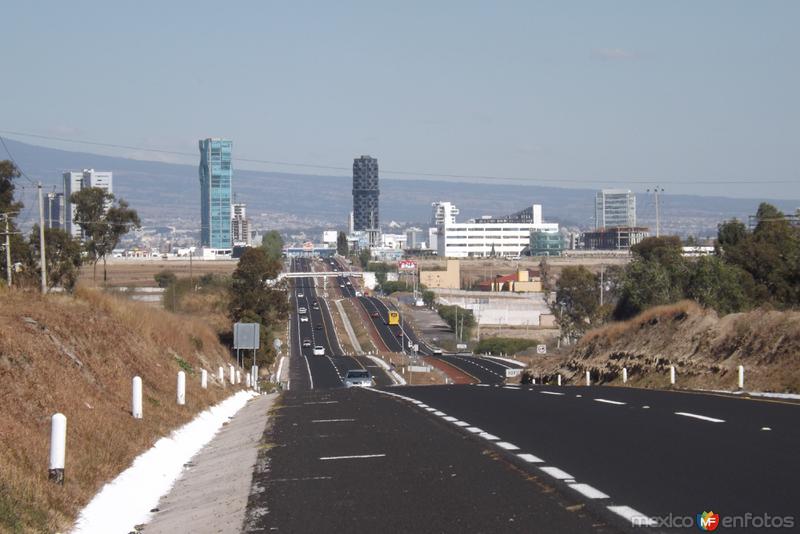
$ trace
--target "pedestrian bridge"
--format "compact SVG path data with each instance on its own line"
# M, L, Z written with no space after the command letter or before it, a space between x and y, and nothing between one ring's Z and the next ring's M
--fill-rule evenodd
M346 277L363 277L363 272L347 271L321 271L319 272L283 272L278 275L278 280L289 278L321 277L327 278L328 277L337 277L341 276Z

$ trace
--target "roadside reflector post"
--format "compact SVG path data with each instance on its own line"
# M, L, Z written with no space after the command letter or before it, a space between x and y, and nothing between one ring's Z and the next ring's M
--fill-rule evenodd
M201 373L201 388L206 389L207 389L208 379L208 374L206 370L202 368Z
M585 373L585 378L586 386L592 385L591 384L591 380L590 371L587 370Z
M51 433L49 463L48 479L60 485L64 485L65 456L67 418L62 413L55 413L51 419Z
M235 384L235 370L233 365L229 363L229 380L231 384Z
M132 380L132 403L131 412L134 419L142 419L143 415L142 398L142 380L139 376L135 376Z
M623 367L622 372L622 379L623 383L627 383L628 379L628 372L626 367Z
M562 385L562 378L560 374L558 374L557 377L557 385L560 386Z
M185 405L185 375L184 371L179 371L177 377L177 405Z
M241 383L241 371L237 369L236 372L236 383L239 384Z
M245 384L247 388L250 388L251 381L251 377L250 373L246 373L245 376Z
M673 387L675 385L676 381L675 367L674 366L670 366L670 383Z
M738 368L738 388L740 389L744 389L744 369L743 365L739 365Z
M221 365L218 369L218 378L222 386L223 385L224 387L224 370L222 366Z

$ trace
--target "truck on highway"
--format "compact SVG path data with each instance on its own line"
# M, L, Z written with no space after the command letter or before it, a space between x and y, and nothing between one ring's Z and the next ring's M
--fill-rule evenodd
M400 316L399 312L395 311L389 311L388 316L388 325L399 325L400 323Z

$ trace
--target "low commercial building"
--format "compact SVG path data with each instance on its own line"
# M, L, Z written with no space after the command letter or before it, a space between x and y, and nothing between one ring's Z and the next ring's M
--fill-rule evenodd
M481 291L496 292L506 292L521 293L540 292L543 290L542 283L539 273L531 270L520 270L509 275L499 275L493 278L481 281L477 285L477 289Z
M531 256L561 256L565 246L565 239L561 232L539 229L530 232L530 243L529 247Z
M456 289L460 289L460 264L459 260L448 260L446 270L421 270L419 274L419 282L429 288Z
M455 217L452 213L455 207L448 203L438 203L436 208L442 211L441 204L452 208L439 218L437 242L439 256L454 258L469 257L519 257L524 250L530 246L531 231L538 230L551 233L559 233L558 223L545 223L542 219L542 206L537 204L510 215L499 217L487 216L464 223L455 222Z
M589 250L629 250L631 246L636 245L649 236L649 229L645 227L614 227L610 228L604 228L582 234L585 248Z

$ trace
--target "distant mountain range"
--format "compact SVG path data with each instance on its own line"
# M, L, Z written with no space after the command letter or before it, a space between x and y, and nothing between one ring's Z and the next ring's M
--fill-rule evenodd
M170 225L182 220L185 225L199 220L199 180L196 166L129 159L48 148L6 139L6 144L16 160L29 176L62 191L62 171L89 168L114 172L114 193L128 201L138 210L146 225ZM430 218L431 202L441 200L453 201L461 210L460 220L491 214L496 216L514 212L536 203L542 204L545 220L586 229L593 225L595 190L536 186L456 182L450 181L394 179L381 177L380 216L384 225L392 220L407 223L426 224ZM249 212L261 226L280 229L313 229L323 226L345 228L352 201L350 176L328 176L243 170L234 170L233 189L239 200L247 203ZM736 217L746 220L763 199L742 199L664 194L661 201L662 231L684 235L713 235L719 221ZM640 193L637 197L639 224L653 227L655 219L653 198ZM800 200L768 200L784 211L793 212L800 204Z

